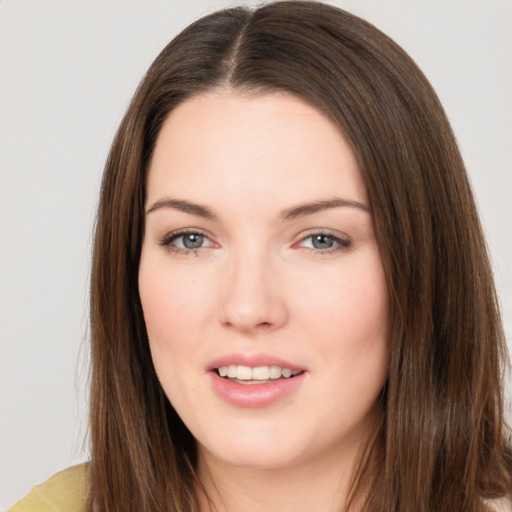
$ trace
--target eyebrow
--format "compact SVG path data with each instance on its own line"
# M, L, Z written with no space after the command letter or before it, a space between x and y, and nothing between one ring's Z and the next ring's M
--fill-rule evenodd
M370 208L365 204L355 201L338 198L310 202L306 202L290 208L283 210L280 215L281 220L290 220L311 215L324 210L340 207L351 207L359 209L370 214ZM211 208L185 200L179 199L167 198L156 201L146 212L147 214L163 208L171 208L179 211L211 220L215 220L219 217Z
M169 199L157 200L146 212L146 215L154 211L164 208L171 208L190 214L212 220L216 219L217 217L213 210L205 206L190 202L185 200L175 199Z
M289 220L311 215L315 213L329 209L340 207L353 207L361 210L367 213L370 213L370 208L366 205L357 201L348 200L340 198L334 198L327 200L322 200L311 202L307 202L287 209L282 212L280 217L284 220Z

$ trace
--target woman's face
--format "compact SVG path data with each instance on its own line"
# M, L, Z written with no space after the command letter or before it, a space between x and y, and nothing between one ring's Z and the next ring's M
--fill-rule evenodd
M167 397L199 443L200 454L209 459L244 467L279 467L353 454L367 432L370 416L387 375L388 337L388 293L365 188L353 152L336 126L314 108L295 97L283 94L243 95L218 91L202 94L182 103L167 118L159 135L150 167L147 185L146 222L139 276L139 288L154 366Z

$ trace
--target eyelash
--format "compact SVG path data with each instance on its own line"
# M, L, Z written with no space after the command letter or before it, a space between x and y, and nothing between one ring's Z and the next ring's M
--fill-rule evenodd
M303 243L309 239L313 240L314 237L323 236L332 240L334 244L332 248L324 249L316 249L313 247L303 248L312 250L313 254L326 255L332 254L339 251L345 251L352 247L352 241L349 239L344 239L339 237L328 231L321 230L319 231L315 231L310 233L301 239L296 245Z
M173 253L187 256L192 254L197 256L199 249L203 249L209 246L190 249L178 247L172 243L180 238L184 237L188 235L198 235L203 237L207 240L210 240L208 236L203 232L199 230L195 229L194 230L182 230L170 233L160 240L159 245L165 247L169 252Z
M180 230L182 231L172 232L168 234L160 240L159 245L163 246L169 251L173 253L187 256L192 254L197 256L200 249L204 249L214 244L212 243L207 246L190 249L178 247L173 243L177 240L188 235L198 235L204 237L204 239L211 241L205 233L199 230ZM317 249L313 247L301 247L304 249L309 249L315 254L328 255L340 251L348 250L352 245L351 239L343 239L327 231L320 230L312 232L293 245L296 246L306 241L306 240L321 236L331 239L334 244L332 248L324 249Z

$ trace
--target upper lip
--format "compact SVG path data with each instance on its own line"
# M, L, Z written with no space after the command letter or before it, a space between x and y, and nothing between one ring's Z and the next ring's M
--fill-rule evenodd
M304 367L276 356L262 353L249 354L237 353L233 353L231 354L227 354L212 361L207 365L207 371L211 371L222 366L235 365L240 365L252 367L265 366L277 366L283 368L287 368L293 371L305 371Z

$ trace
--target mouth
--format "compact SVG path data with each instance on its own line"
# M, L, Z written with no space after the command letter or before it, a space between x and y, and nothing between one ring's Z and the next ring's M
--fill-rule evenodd
M230 364L232 365L222 365L212 370L220 377L231 382L244 385L259 385L282 380L292 379L297 376L302 374L305 370L293 370L289 368L274 365L268 366L258 366L252 367L250 366Z
M210 377L209 381L215 394L231 406L238 408L263 408L271 406L286 399L298 391L305 381L309 369L270 354L249 354L231 353L211 362L207 368L207 373Z

